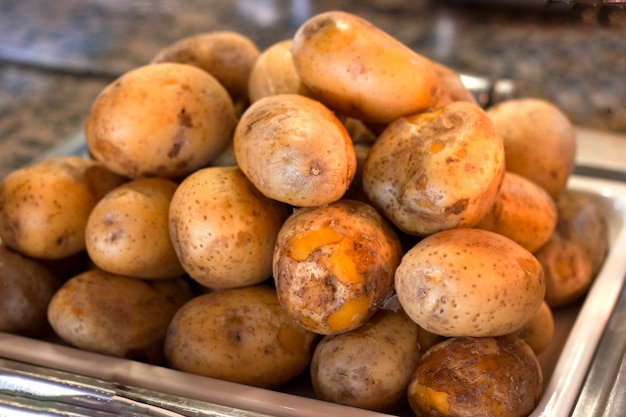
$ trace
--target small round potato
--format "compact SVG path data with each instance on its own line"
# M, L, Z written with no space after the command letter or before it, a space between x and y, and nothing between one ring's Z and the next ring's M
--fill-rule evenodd
M420 357L418 338L418 326L401 311L379 310L366 324L354 330L342 334L323 337L315 349L310 368L312 384L317 397L323 400L346 405L383 412L391 412L407 402L406 392L409 381Z
M335 203L319 207L298 209L286 220L279 233L274 254L273 267L274 278L279 299L286 312L304 328L320 334L337 334L357 328L366 322L380 307L393 290L393 275L402 254L401 244L395 232L373 207L363 202L343 199Z
M92 155L113 171L130 178L155 176L174 179L181 178L206 165L221 152L231 138L236 124L236 117L233 103L226 89L209 73L192 65L166 62L133 68L103 89L96 98L88 115L85 133L87 146Z
M168 326L176 311L193 296L190 286L184 279L149 281L114 274L98 269L92 269L69 279L54 295L48 306L48 319L56 334L64 341L73 346L84 350L151 363L160 363L164 360L163 345Z
M541 396L543 387L543 376L540 364L531 348L518 337L509 335L496 338L485 337L481 338L460 337L448 339L430 348L421 358L407 390L409 403L412 409L418 416L441 417L455 416L460 417L526 417L535 409Z
M356 169L356 158L353 144L349 135L340 120L325 106L316 100L296 94L279 94L262 98L251 105L243 114L234 134L234 147L236 159L243 172L262 193L271 198L298 207L318 206L339 200L345 193L354 177Z
M98 201L109 191L126 181L126 178L113 173L102 164L91 159L79 156L60 156L41 160L31 165L14 171L7 175L0 184L0 238L5 245L21 253L34 258L47 259L59 259L69 257L85 250L85 230L89 215Z
M146 279L169 279L182 276L185 272L180 263L171 241L169 233L169 212L170 202L177 187L176 183L168 179L155 177L135 179L120 186L110 192L97 203L90 215L87 223L85 235L87 251L93 263L102 269L117 274Z
M274 290L270 286L261 285L241 288L221 290L200 295L185 304L176 314L169 327L165 345L165 352L169 365L178 370L264 388L276 387L289 381L304 371L310 362L316 335L296 325L280 306Z
M301 25L293 36L292 54L296 69L302 81L316 98L338 113L368 122L379 123L388 123L399 117L428 109L435 104L440 93L439 79L431 61L406 46L368 21L350 13L339 11L331 11L315 15Z
M522 327L536 313L544 299L545 283L542 266L532 254L510 239L496 233L479 229L453 229L428 236L419 242L404 255L395 275L395 287L398 298L404 310L418 325L435 334L448 337L461 336L488 337L508 334Z
M33 336L41 336L48 329L47 316L48 303L60 285L60 280L36 260L24 256L17 252L11 250L4 245L0 243L0 332L18 333Z
M464 84L459 74L447 66L434 61L432 63L439 79L441 93L436 104L432 107L441 107L456 101L465 101L478 104L478 102L472 93Z
M506 169L528 178L542 187L555 199L566 189L568 179L573 170L576 156L576 142L575 131L572 124L565 114L552 103L541 99L529 98L507 100L491 107L486 111L493 121L499 135L503 138L506 160Z
M284 204L266 197L257 190L238 167L210 167L198 170L189 176L179 185L170 203L169 228L173 245L182 265L191 278L206 287L217 289L239 287L257 284L271 277L273 250L280 227L289 214L289 208Z
M539 185L520 175L506 171L504 179L492 209L480 220L476 227L498 233L508 237L529 251L533 253L545 244L550 238L556 227L558 214L556 204L550 195Z
M517 331L513 334L524 340L529 345L536 355L538 355L548 347L554 335L555 329L555 323L551 308L546 301L544 301L533 317Z
M453 228L475 226L493 206L505 172L504 150L502 140L497 134L484 110L475 104L459 101L437 109L397 119L386 128L373 145L363 166L363 188L370 199L401 231L416 235L426 235Z

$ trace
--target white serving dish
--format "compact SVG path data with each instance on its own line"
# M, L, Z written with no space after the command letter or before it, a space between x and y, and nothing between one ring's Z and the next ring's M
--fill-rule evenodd
M52 342L38 340L0 332L0 357L97 378L123 385L138 387L182 397L282 417L296 417L339 415L351 415L357 417L383 416L388 415L364 410L359 410L321 401L315 399L306 377L280 392L257 388L181 372L166 368L87 352ZM569 416L584 380L588 368L626 276L626 183L572 175L569 188L593 193L602 203L606 210L610 234L610 250L604 265L585 299L578 303L555 311L556 333L552 344L539 357L544 373L544 396L531 417L562 417ZM411 415L410 410L406 409L396 415Z

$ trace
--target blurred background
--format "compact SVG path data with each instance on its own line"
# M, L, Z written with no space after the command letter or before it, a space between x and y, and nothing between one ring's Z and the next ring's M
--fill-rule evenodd
M420 53L462 72L492 80L512 80L517 95L545 97L560 106L576 125L626 134L626 9L623 2L584 0L580 2L532 0L437 1L419 0L382 0L366 1L328 0L123 0L0 0L0 177L81 133L91 104L102 88L125 71L148 62L155 53L168 44L188 35L213 30L237 31L251 38L261 50L278 41L291 37L299 25L313 14L334 9L349 11L369 20Z

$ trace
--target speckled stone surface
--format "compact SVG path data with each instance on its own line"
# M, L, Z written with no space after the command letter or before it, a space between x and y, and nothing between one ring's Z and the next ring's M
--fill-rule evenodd
M306 0L152 0L70 0L58 1L28 0L0 0L0 178L81 132L91 104L98 92L116 76L149 60L160 48L187 35L210 30L233 30L249 36L262 49L277 41L290 37L304 20L313 14L332 9L342 9L365 17L422 54L464 72L496 79L506 78L514 80L521 94L548 98L561 107L576 124L626 133L626 11L622 9L581 8L530 0L525 7L510 6L511 1L472 2L468 1L385 0L372 1Z

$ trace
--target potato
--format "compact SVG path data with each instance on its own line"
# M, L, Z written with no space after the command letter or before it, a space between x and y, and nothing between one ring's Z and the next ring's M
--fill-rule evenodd
M57 335L68 344L83 350L152 363L159 363L164 360L163 345L169 323L176 312L183 304L192 298L193 294L187 282L181 279L170 280L148 281L110 273L99 269L92 269L71 278L56 292L49 304L47 313L49 322Z
M238 167L210 167L196 171L185 179L176 190L170 204L169 225L170 235L177 255L182 265L191 278L206 287L213 288L231 288L257 284L271 277L273 250L280 227L289 214L288 206L266 197L255 188Z
M50 300L60 285L60 280L36 260L24 256L17 252L13 251L0 242L0 332L18 333L33 336L42 336L48 328L47 317L47 308Z
M604 260L608 249L608 230L607 221L602 207L593 195L581 191L565 190L559 197L557 201L557 207L559 219L555 230L549 241L541 248L535 254L545 271L546 279L546 293L545 298L550 307L554 308L571 303L579 299L588 291Z
M441 92L436 103L433 107L442 107L456 101L465 101L478 104L478 102L472 93L464 84L459 74L447 66L434 60L432 63L439 80Z
M336 335L324 336L315 348L310 367L311 379L315 394L319 399L345 405L384 412L392 412L407 401L406 391L411 376L420 356L418 341L418 326L401 311L379 310L366 324L352 331Z
M208 72L215 77L228 92L233 102L242 108L248 104L248 83L252 69L260 53L255 43L245 35L230 31L212 31L192 35L182 38L164 47L153 56L150 63L172 62L193 65Z
M395 273L395 289L401 305L406 312L418 325L435 334L448 337L461 336L487 337L508 334L522 327L536 312L543 301L545 290L544 272L540 263L532 254L510 239L496 233L479 229L453 229L428 236L419 242L404 255Z
M552 103L541 99L531 98L521 98L508 100L490 107L487 111L504 143L507 171L514 172L527 178L543 187L553 198L557 198L566 188L568 179L574 168L576 153L576 142L575 131L572 124L565 114L556 106Z
M339 200L345 193L354 177L356 169L356 156L351 139L342 123L327 107L315 100L296 94L279 94L265 97L255 102L244 112L234 134L234 147L236 159L243 172L260 191L270 198L298 207L318 206Z
M548 347L554 335L555 327L554 319L551 308L546 301L544 301L533 317L518 330L512 334L521 338L529 345L536 355L538 355Z
M273 257L273 274L279 300L284 309L295 321L308 330L321 334L337 334L354 329L364 324L380 307L393 290L393 275L402 254L400 242L394 231L372 206L362 202L353 200L342 200L320 207L297 209L285 222L279 232Z
M124 74L104 88L97 96L88 115L85 132L87 147L94 158L100 161L112 171L131 178L158 176L173 179L181 178L206 165L221 152L231 138L236 122L234 105L227 91L212 75L190 64L170 63L166 62L137 67Z
M31 257L43 259L57 259L69 257L85 250L85 230L89 214L95 205L107 192L126 181L125 178L111 172L102 164L88 158L77 156L60 156L41 160L29 166L15 170L6 176L0 184L0 238L5 245L14 250Z
M179 277L185 273L175 251L169 235L169 212L170 202L177 187L176 182L163 178L139 178L124 184L111 191L96 204L88 219L85 235L87 253L96 266L107 271L117 274L146 279L169 279Z
M556 204L550 195L542 187L526 178L511 172L506 172L504 179L492 209L479 221L476 227L498 233L508 237L529 251L534 253L549 240L556 227L558 214Z
M340 11L331 11L315 15L303 23L294 34L292 51L295 67L302 81L309 89L313 96L338 113L368 122L379 123L388 123L399 117L428 109L435 104L440 93L439 79L431 61L411 49L369 22L355 15Z
M191 300L178 311L169 326L165 347L165 353L170 366L178 370L264 388L274 387L284 384L303 372L309 364L316 335L298 326L281 309L274 290L268 286L260 285L234 289L229 289L206 293Z
M543 378L541 367L532 349L520 339L514 336L508 335L495 338L476 338L466 337L452 338L435 345L422 356L407 390L410 407L419 416L493 417L524 417L529 415L537 405L542 394Z
M453 228L475 226L492 207L503 179L505 166L503 143L483 109L472 103L459 101L435 110L400 118L389 125L373 145L363 166L363 188L370 199L401 231L416 235L426 235Z
M255 102L264 97L279 94L298 94L306 96L310 96L309 90L302 82L295 68L293 61L291 48L293 43L292 39L286 39L273 44L260 53L251 70L248 89L248 96L251 103Z

